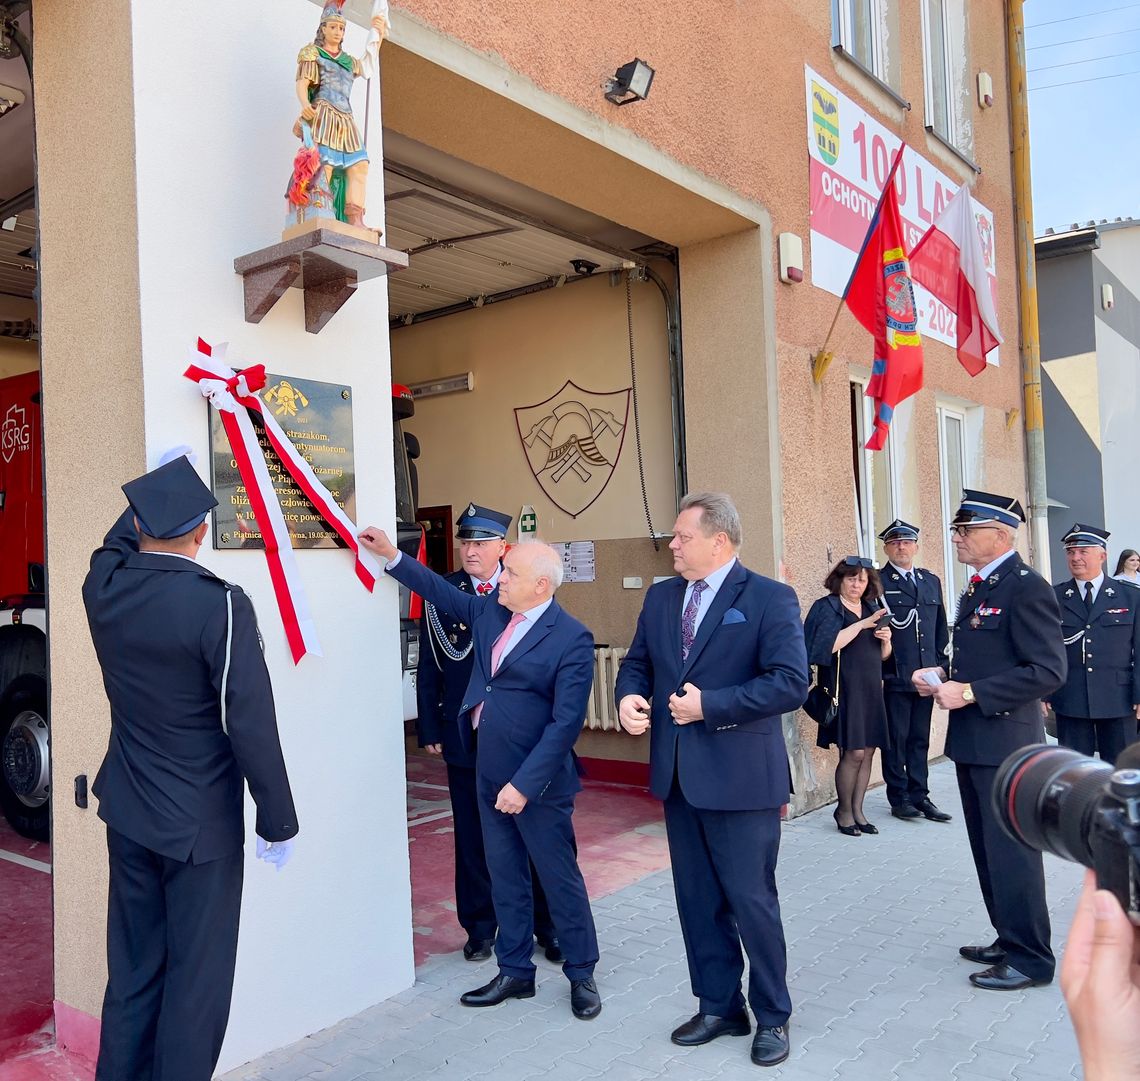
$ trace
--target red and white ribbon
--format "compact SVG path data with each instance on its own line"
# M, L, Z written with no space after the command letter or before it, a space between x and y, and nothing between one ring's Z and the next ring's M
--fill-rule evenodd
M227 342L212 347L200 338L185 377L197 383L202 393L217 408L263 539L271 580L295 664L307 653L322 656L288 531L250 412L259 413L266 435L284 467L324 519L354 553L356 575L370 592L380 573L379 564L357 543L355 526L284 433L270 412L265 411L257 392L266 385L265 365L248 366L239 375L226 362Z

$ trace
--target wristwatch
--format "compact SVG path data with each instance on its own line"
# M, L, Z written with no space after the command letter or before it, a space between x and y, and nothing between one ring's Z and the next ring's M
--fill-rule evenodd
M975 703L975 696L971 684L968 683L963 686L962 693L963 701L967 704L971 704Z

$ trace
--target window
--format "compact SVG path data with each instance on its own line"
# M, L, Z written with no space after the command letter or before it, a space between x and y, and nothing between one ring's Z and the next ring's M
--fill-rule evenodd
M852 458L855 496L855 516L860 555L874 559L877 551L877 536L896 516L895 482L890 437L882 451L873 452L864 449L873 427L874 401L865 395L866 383L853 380L850 385L851 407Z
M926 127L931 133L969 159L973 152L973 143L970 105L969 70L966 53L967 32L965 0L922 0L924 51Z
M899 41L898 12L898 0L832 0L832 46L897 95L901 82L901 66L899 62L897 45L892 49L892 44Z
M948 407L939 407L938 418L942 519L948 527L959 504L963 490L968 484L966 449L967 430L965 413ZM955 604L966 587L968 574L966 566L958 562L948 533L945 545L946 563L944 580L948 615L953 618Z

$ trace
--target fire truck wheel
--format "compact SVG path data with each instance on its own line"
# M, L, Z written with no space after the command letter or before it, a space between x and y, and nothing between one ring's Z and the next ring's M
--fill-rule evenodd
M46 683L40 676L26 675L12 682L0 707L0 807L13 828L22 835L31 839L45 841L49 839L50 790L49 737Z

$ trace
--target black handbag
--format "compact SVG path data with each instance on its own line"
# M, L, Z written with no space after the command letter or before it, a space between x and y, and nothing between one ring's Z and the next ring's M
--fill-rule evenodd
M836 653L834 669L834 689L829 688L817 679L816 684L810 689L803 708L808 715L822 727L832 727L837 723L839 715L840 658L841 651Z

